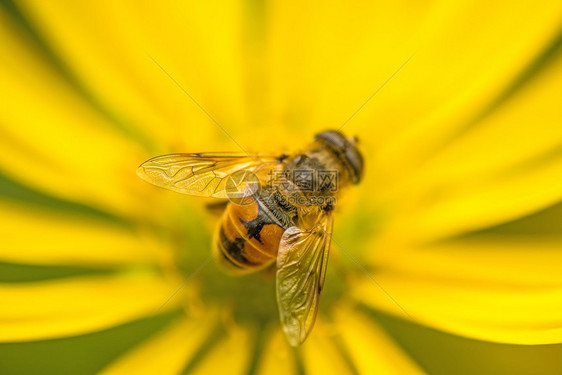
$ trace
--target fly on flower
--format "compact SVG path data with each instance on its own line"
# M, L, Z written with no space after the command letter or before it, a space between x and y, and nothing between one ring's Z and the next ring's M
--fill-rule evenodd
M277 297L280 319L289 342L294 346L302 344L314 326L325 276L331 240L333 211L342 188L361 181L363 170L363 158L356 145L356 139L346 138L338 131L324 131L316 136L311 144L301 152L290 154L193 153L165 155L153 158L143 163L136 172L141 178L157 186L185 194L223 199L226 207L222 220L217 229L214 242L214 255L220 264L234 273L254 272L276 263L276 281Z

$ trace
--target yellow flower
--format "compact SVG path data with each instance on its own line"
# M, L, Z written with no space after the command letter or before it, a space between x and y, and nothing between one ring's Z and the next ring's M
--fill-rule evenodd
M561 176L562 106L561 4L558 0L539 4L460 1L355 3L272 1L264 2L76 2L5 1L0 8L0 207L0 361L3 373L239 373L359 373L363 374L452 373L457 363L465 363L464 372L555 373L560 348L535 346L562 342ZM204 209L204 202L154 188L135 177L136 166L151 156L172 152L238 150L237 143L253 151L301 147L318 131L342 127L342 132L359 136L367 162L364 183L349 192L336 217L333 249L319 319L310 339L299 349L290 349L279 328L272 276L264 273L238 278L225 275L208 257L211 250L210 234L217 220ZM449 360L444 353L458 343L463 347L491 348ZM493 343L530 345L520 350Z

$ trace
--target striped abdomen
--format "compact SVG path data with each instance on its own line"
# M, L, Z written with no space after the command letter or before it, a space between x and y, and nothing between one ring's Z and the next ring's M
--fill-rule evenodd
M214 254L219 263L231 271L246 272L257 270L271 264L276 258L280 240L284 230L272 216L270 212L255 200L250 205L238 205L230 203L227 207L216 234Z

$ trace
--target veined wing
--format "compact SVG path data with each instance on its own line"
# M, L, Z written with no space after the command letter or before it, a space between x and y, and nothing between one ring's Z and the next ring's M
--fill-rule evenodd
M247 171L256 174L260 179L270 169L281 163L280 155L266 154L222 153L185 153L159 156L145 161L137 170L137 175L143 179L157 186L180 193L197 196L221 198L227 198L226 189L226 182L229 176L237 172Z
M300 345L306 338L312 329L318 311L319 301L325 278L331 240L332 214L323 214L317 225L307 230L294 226L287 229L284 233L281 240L278 253L276 282L278 306L282 325L289 342L293 346Z

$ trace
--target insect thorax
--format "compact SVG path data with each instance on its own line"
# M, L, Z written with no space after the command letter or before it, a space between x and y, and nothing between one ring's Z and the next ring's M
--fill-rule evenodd
M320 208L329 210L335 206L337 197L341 188L348 184L349 176L338 156L318 143L313 143L310 148L287 159L281 168L272 171L272 175L265 189L280 208L287 212L304 207L316 206Z

